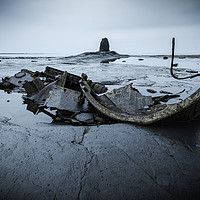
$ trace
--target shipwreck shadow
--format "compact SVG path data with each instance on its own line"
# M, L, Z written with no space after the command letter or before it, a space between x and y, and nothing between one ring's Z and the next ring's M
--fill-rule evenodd
M198 120L195 120L187 122L186 121L180 122L174 122L163 124L155 124L148 126L144 127L144 129L148 131L151 134L166 138L171 140L172 141L176 142L180 142L184 145L191 146L196 146L197 143L199 143L200 127L200 119L196 119Z

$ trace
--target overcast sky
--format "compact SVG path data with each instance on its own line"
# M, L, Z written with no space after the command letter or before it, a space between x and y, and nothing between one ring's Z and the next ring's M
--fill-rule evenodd
M76 54L87 51L97 51L102 37L108 37L111 49L120 53L137 54L170 54L171 50L171 38L176 36L176 53L183 54L200 54L200 0L0 0L0 52L32 52L55 53L62 53L69 55Z

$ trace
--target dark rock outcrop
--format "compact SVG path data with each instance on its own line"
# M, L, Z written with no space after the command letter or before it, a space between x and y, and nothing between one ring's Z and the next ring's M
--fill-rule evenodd
M109 48L109 42L107 38L102 38L100 45L99 51L101 52L104 51L110 51Z

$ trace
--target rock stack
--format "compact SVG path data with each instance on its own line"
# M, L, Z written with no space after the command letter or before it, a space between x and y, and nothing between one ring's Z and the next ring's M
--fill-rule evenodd
M109 48L109 42L107 38L102 38L100 45L99 51L101 52L110 51Z

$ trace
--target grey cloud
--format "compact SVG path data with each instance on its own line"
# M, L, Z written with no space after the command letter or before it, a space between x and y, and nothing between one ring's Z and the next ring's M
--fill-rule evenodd
M1 28L0 35L0 39L1 47L7 50L20 49L20 51L49 51L53 52L63 50L73 47L77 52L81 48L87 49L85 45L89 48L89 43L98 42L99 38L107 36L122 42L127 41L127 45L131 43L131 38L137 38L132 40L132 44L141 45L135 41L139 38L144 41L154 39L159 36L163 40L167 40L173 35L181 35L181 38L185 39L191 35L198 39L195 31L200 29L190 27L200 27L200 0L55 0L0 0L0 24ZM183 35L182 33L188 26L191 30L188 35ZM164 29L165 31L159 30Z
M62 26L87 28L96 29L116 29L120 28L157 27L162 26L160 27L183 25L200 24L200 0L121 0L59 0L55 1L51 0L37 0L33 1L19 0L0 0L1 4L4 5L4 21L10 19L10 23L25 23L48 24L57 27Z

